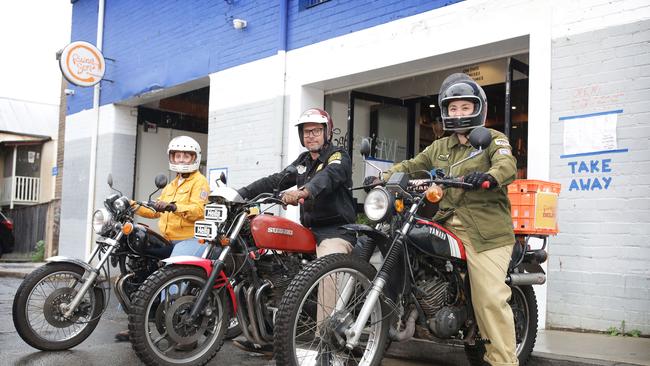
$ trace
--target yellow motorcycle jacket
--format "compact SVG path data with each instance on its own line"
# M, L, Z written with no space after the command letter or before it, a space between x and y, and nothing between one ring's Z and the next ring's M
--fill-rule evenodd
M204 218L204 209L207 202L210 191L209 185L207 180L198 170L192 173L179 184L180 173L174 179L166 185L161 194L157 199L176 205L176 211L172 212L154 212L146 208L140 208L135 212L140 216L148 218L159 218L159 223L160 232L169 240L185 240L193 237L194 233L194 222Z

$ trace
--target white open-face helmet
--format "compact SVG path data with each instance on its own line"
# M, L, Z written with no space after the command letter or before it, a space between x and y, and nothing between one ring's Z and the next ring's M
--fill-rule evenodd
M201 158L201 149L199 143L189 136L178 136L170 141L167 150L169 162L169 170L180 173L190 173L199 169ZM194 153L195 158L189 163L179 163L174 161L172 153L177 151Z

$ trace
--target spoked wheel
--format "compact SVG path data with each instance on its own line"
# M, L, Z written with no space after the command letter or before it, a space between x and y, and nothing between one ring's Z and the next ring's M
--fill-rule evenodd
M84 341L93 331L98 324L100 315L104 305L103 291L98 288L91 288L84 296L81 302L69 318L64 317L67 305L71 303L81 287L84 269L71 263L50 263L37 269L28 275L21 284L14 298L12 312L14 325L21 338L32 347L46 351L53 351L69 349Z
M143 362L149 365L203 365L213 358L223 344L225 332L230 320L230 305L226 299L224 290L214 288L196 321L189 324L186 320L206 280L206 273L200 268L184 266L163 267L149 277L135 294L131 314L129 314L129 328L132 345L137 354Z
M348 337L345 332L353 325L366 299L376 271L371 265L354 256L343 254L334 254L317 259L302 270L292 281L283 297L276 318L274 343L275 355L278 365L378 365L382 359L387 339L388 321L383 320L388 314L387 307L380 300L372 310L358 342L351 350L346 345Z
M512 287L512 295L509 303L512 309L514 318L516 341L516 354L518 358L520 366L524 366L528 361L535 344L537 333L538 311L535 293L532 285L525 285ZM485 344L477 344L474 346L465 345L465 351L471 366L483 366L488 365L483 359L485 352Z

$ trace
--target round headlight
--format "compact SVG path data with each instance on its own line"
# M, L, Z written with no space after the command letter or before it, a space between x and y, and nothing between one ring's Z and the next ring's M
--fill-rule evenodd
M388 211L390 206L390 202L389 193L383 188L375 188L369 192L365 200L364 205L364 211L367 217L372 221L378 222L384 220L387 216Z
M124 197L122 197L114 201L113 205L114 209L118 212L121 212L127 207L128 203L127 199Z
M93 228L96 234L101 234L106 231L107 228L111 221L111 216L107 209L102 208L95 211L93 215Z

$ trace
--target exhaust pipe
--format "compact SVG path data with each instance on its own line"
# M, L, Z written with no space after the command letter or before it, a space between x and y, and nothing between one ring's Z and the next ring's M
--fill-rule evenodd
M242 311L241 306L245 304L242 293L246 290L242 287L245 285L241 283L236 286L234 290L237 304L240 306L240 311L237 311L236 316L238 320L242 332L246 338L251 341L255 341L249 330L249 321L246 315L246 311Z
M546 277L544 273L510 273L506 278L506 283L512 286L529 285L543 285L546 281Z
M418 313L416 309L412 309L410 313L404 329L399 332L394 328L392 326L389 330L389 339L399 342L407 340L413 337L415 330L415 322L418 317Z
M262 293L273 285L267 280L256 292L254 300L255 306L255 312L257 316L257 323L261 338L269 342L273 342L273 334L269 335L266 329L266 325L263 312L262 314Z
M252 334L256 343L260 345L265 345L270 343L261 337L258 325L255 314L255 287L251 286L246 292L247 307L248 315L250 320L250 324L252 329Z
M118 278L115 284L115 290L117 297L118 301L124 310L127 314L131 312L131 302L125 291L123 287L126 280L134 276L134 272L131 272Z

